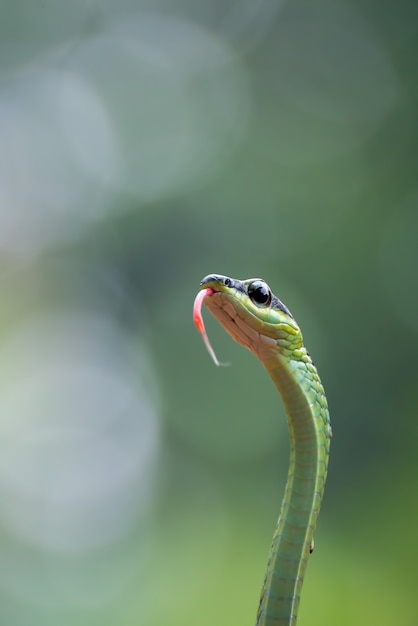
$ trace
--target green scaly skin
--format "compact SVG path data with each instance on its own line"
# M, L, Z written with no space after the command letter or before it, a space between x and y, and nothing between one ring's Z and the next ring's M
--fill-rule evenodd
M293 317L283 304L274 296L268 306L252 301L247 290L260 282L260 278L241 281L218 275L209 275L201 283L201 289L210 289L214 292L203 300L207 308L234 339L255 354L270 375L282 398L287 414L290 438L290 460L287 483L277 526L274 535L260 600L256 626L296 626L300 595L308 558L313 546L313 537L326 480L331 432L326 396L315 366L304 346L301 332Z

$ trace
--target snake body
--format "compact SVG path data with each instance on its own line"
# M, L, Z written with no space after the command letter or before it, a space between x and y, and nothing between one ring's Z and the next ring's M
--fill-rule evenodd
M254 353L264 366L281 395L286 411L290 437L290 458L287 482L277 525L274 534L260 599L256 622L256 626L296 626L301 591L308 559L313 547L313 537L320 508L326 478L331 434L329 415L325 392L314 364L304 345L300 329L289 310L271 291L267 284L260 279L239 280L213 274L205 277L201 282L200 291L195 301L194 314L195 323L202 335L209 350L212 350L206 336L200 312L202 302L230 335L236 341Z

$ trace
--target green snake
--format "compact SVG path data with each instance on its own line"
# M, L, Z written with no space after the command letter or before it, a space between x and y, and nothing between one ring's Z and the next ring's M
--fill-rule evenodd
M220 365L208 340L201 315L202 302L233 339L254 353L268 372L281 396L286 410L290 437L290 458L287 482L277 525L274 533L257 615L256 626L296 626L301 591L308 559L313 547L313 539L326 479L331 433L329 414L325 392L316 369L304 345L300 329L289 310L271 291L268 285L261 279L238 280L215 274L206 276L201 282L200 290L196 297L193 312L194 322L216 364Z

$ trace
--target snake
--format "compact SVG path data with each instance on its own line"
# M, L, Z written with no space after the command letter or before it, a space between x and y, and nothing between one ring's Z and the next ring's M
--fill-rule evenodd
M315 366L304 344L301 331L291 312L271 290L267 283L260 278L240 280L217 274L211 274L202 279L193 307L193 321L216 365L223 365L218 360L207 336L201 310L203 304L233 339L253 353L260 361L271 378L281 397L286 413L290 439L289 466L285 490L270 550L256 618L256 626L296 626L301 593L307 565L314 543L313 539L327 475L330 444L332 434L328 405L324 389Z

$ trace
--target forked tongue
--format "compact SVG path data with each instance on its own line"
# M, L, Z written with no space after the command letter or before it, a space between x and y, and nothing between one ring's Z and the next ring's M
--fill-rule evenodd
M212 359L217 366L227 366L230 364L226 363L219 362L213 349L208 338L205 328L201 312L203 300L207 297L215 293L213 289L208 288L203 290L199 291L195 299L193 307L193 320L196 327L198 331L201 335L204 343Z

